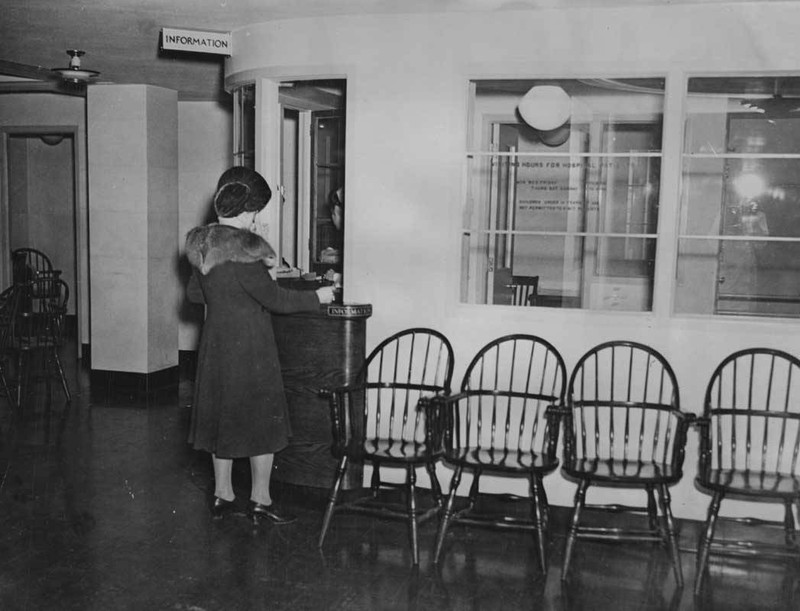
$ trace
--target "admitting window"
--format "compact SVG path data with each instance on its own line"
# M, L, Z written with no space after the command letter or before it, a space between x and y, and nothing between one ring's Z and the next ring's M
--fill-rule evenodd
M472 82L470 147L467 153L468 191L463 215L461 297L465 303L637 311L649 311L652 305L657 231L664 91L663 78L641 79L477 80ZM518 298L522 286L528 291L533 284L536 295Z
M686 123L683 160L683 177L675 309L676 313L794 317L800 316L800 97L800 78L775 76L755 77L690 78L688 82Z

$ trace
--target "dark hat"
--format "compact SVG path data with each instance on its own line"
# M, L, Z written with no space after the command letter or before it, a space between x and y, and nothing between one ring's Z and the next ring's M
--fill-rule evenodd
M237 216L245 212L256 212L264 208L271 198L271 190L265 179L257 171L241 166L235 166L225 171L221 176L217 185L217 190L214 196L214 208L219 217L228 218Z

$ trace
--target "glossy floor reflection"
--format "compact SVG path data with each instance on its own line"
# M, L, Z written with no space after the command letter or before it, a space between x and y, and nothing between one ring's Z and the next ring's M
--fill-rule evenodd
M555 509L550 550L551 568L545 579L540 572L532 539L514 533L454 527L446 543L442 565L437 569L430 562L435 526L432 522L420 529L421 559L419 569L412 569L404 524L350 515L335 516L324 550L315 546L325 497L318 491L276 486L275 496L300 516L292 526L253 528L243 516L231 516L218 523L210 520L207 508L213 481L208 456L192 451L185 442L191 397L191 378L184 376L178 389L139 399L113 388L90 389L88 374L72 359L67 359L74 401L68 409L57 385L38 384L20 416L13 416L5 399L0 398L0 610L57 610L168 609L178 611L246 610L581 609L800 609L797 567L778 563L715 561L705 596L694 602L691 591L697 524L681 523L685 587L677 591L666 552L658 547L579 544L571 581L562 589L560 568L566 511ZM237 494L247 497L247 465L237 466Z

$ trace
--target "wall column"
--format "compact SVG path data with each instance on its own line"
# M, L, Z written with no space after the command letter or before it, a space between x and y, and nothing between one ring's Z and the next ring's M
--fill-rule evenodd
M91 331L91 366L93 371L133 374L149 388L150 373L178 370L178 314L181 289L174 280L179 253L178 234L178 108L176 91L146 85L93 85L87 92L89 224Z

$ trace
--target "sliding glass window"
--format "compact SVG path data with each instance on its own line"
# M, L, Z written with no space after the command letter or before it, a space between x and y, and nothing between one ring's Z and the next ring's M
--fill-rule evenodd
M237 88L233 91L234 107L234 129L233 138L234 152L233 150L234 165L244 166L255 170L255 133L256 129L255 110L255 84L247 84Z
M800 78L790 76L748 77L698 77L688 79L687 109L683 161L683 180L675 309L676 313L778 317L800 317Z
M608 310L649 311L652 307L657 231L664 92L664 78L634 79L480 80L472 81L469 147L467 154L468 181L462 235L461 300L466 303Z

